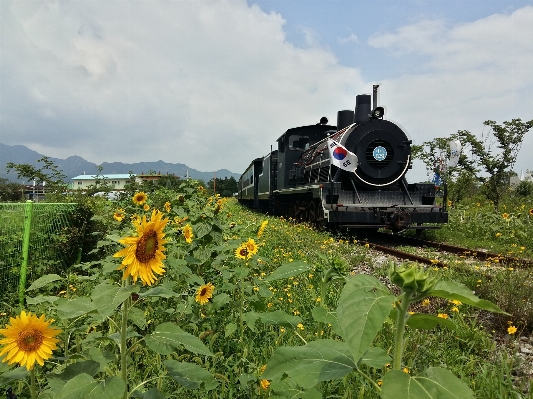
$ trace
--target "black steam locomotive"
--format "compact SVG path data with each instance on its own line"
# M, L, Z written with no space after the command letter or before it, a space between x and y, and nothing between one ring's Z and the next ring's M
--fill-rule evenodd
M434 184L408 184L404 176L411 167L411 141L398 125L383 119L384 109L377 106L377 92L379 85L373 85L373 106L371 106L371 95L357 95L355 111L348 110L338 111L337 126L327 125L327 118L322 118L319 124L288 129L277 141L279 147L263 157L254 159L238 181L238 198L240 202L272 214L282 215L317 225L357 229L364 228L376 229L385 228L396 232L408 229L418 229L437 228L448 221L445 199L442 206L436 205L436 188Z

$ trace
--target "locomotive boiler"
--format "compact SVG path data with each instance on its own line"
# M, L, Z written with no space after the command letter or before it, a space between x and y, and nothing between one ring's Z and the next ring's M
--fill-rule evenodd
M337 112L337 126L328 125L327 118L322 118L318 124L291 128L277 139L277 149L262 157L253 160L239 179L237 196L240 202L269 213L288 217L318 225L356 229L367 228L372 229L385 228L396 232L408 229L421 229L436 228L449 220L445 199L442 205L436 204L436 187L432 184L419 183L409 184L404 176L412 166L411 151L411 141L399 125L384 119L384 108L377 106L377 96L378 84L373 86L373 96L365 94L356 96L355 110L345 110Z

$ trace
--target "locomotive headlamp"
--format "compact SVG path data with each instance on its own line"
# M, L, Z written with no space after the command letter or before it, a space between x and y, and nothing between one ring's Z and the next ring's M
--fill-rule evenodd
M372 113L372 117L377 118L382 118L384 114L384 108L382 107L376 107L373 111Z

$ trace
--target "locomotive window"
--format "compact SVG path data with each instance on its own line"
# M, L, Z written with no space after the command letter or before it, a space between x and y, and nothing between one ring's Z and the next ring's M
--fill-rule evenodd
M289 137L289 149L292 150L305 150L309 148L309 137L307 136L294 135Z

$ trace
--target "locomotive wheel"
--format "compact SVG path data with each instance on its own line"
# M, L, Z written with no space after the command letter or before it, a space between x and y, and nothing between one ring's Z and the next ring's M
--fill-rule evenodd
M300 222L308 220L307 219L307 213L306 202L302 200L299 200L295 202L295 219Z
M317 220L317 205L315 201L314 200L310 200L308 204L307 221L312 224L316 224Z

